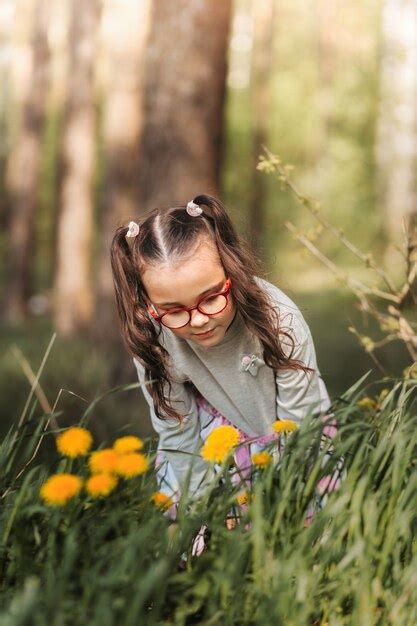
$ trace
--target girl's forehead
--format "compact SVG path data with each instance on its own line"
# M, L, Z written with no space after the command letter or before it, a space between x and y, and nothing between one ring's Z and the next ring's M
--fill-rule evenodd
M226 280L226 276L218 255L210 254L197 254L190 258L175 264L160 264L146 268L142 273L142 280L151 301L161 304L166 303L179 303L192 301L206 291Z

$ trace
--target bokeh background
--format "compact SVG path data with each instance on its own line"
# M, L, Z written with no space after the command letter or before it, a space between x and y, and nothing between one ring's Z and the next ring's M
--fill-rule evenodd
M77 421L88 403L110 388L136 381L133 364L123 346L115 313L108 247L115 228L157 206L186 203L199 193L218 194L227 206L238 229L256 249L264 263L268 278L296 301L312 329L322 373L332 396L340 393L371 368L374 379L382 375L348 329L354 323L371 336L374 326L357 308L353 295L313 256L309 255L284 225L287 220L310 233L323 254L350 274L375 285L375 278L333 235L316 231L314 219L275 178L255 169L264 146L295 167L291 177L299 191L320 201L322 214L399 281L404 268L403 244L405 224L417 213L417 4L412 0L117 0L0 0L0 152L1 264L0 397L2 409L1 433L20 415L30 388L31 372L37 372L53 333L57 332L41 378L41 389L51 406L60 392L58 422L63 426ZM116 432L150 433L147 414L138 388L109 395L95 406L90 425L99 439L106 440ZM410 361L403 346L393 343L378 352L379 361L391 374L398 374Z

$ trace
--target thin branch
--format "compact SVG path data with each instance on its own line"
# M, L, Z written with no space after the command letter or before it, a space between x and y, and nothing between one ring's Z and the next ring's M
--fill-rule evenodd
M324 255L310 240L297 230L295 226L291 222L287 221L285 225L294 235L297 240L302 244L341 280L350 286L354 290L360 290L363 294L374 295L394 303L398 304L399 300L397 296L381 291L378 289L368 287L359 281L340 271L337 266Z
M285 183L300 203L307 208L322 225L339 239L351 253L357 257L369 268L375 271L382 279L386 284L389 290L394 294L398 291L387 274L375 262L372 256L363 252L348 239L344 234L342 230L334 226L318 211L319 203L314 203L306 197L299 193L289 178L285 168L281 166L275 155L272 154L266 146L262 144L262 147L270 159L272 159L279 174L279 179Z
M366 348L364 344L362 335L360 334L354 326L350 326L349 329L357 338L362 346L363 347L364 347L366 352L374 362L375 364L384 376L388 376L387 372L383 366L377 358L373 351Z

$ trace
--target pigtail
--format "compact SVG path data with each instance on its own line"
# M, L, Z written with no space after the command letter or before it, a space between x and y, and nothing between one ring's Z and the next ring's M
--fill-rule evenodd
M171 383L166 368L167 352L159 342L160 330L156 328L148 314L146 304L146 293L141 281L136 262L139 234L135 239L131 248L126 239L126 227L119 227L114 235L111 246L111 262L117 310L124 342L129 353L140 361L145 369L145 380L154 403L156 415L161 418L163 411L167 416L182 420L181 416L165 401L164 388L171 390Z
M246 326L251 333L257 336L263 348L263 356L266 364L270 367L277 370L284 367L290 369L302 369L306 372L312 370L299 361L290 358L296 346L292 335L280 328L279 314L255 279L262 274L259 261L249 246L242 238L238 236L223 204L217 198L203 194L196 197L193 201L199 205L204 205L204 217L210 222L220 257L226 273L232 280L232 294ZM292 344L291 355L287 357L282 347L280 338L284 336Z

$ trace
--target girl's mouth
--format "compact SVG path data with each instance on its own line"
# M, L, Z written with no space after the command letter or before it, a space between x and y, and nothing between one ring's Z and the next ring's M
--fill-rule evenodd
M212 329L204 333L196 333L195 336L202 338L208 337L212 335L215 329Z

